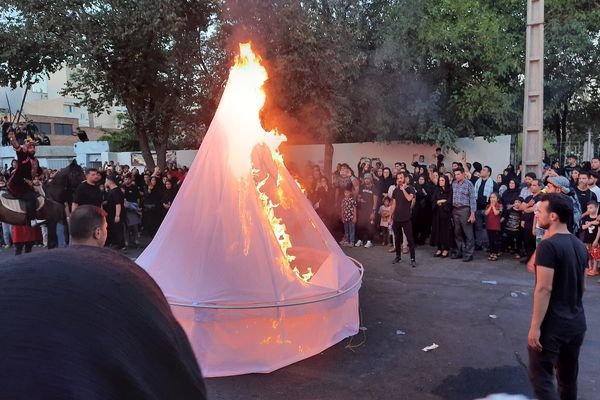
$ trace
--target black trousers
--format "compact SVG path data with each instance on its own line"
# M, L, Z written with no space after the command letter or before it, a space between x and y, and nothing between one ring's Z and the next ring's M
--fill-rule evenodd
M37 193L33 190L29 190L22 195L21 198L25 203L26 213L26 217L28 221L32 221L32 220L36 219L37 199Z
M375 225L371 223L369 219L365 220L358 220L357 227L357 231L356 238L364 242L369 241L373 241L375 233Z
M543 348L542 352L538 352L528 348L529 354L529 365L528 369L530 381L533 387L536 398L540 400L577 400L577 392L578 360L580 349L586 332L573 335L565 335L546 333L542 328L542 333L540 338L540 342ZM554 371L555 367L558 386L558 391L554 384Z
M121 221L117 223L114 222L114 216L110 216L106 219L108 219L107 236L106 245L108 246L113 245L119 248L125 247L124 226L123 222Z
M15 254L16 256L20 255L24 252L25 253L31 253L34 243L35 242L27 242L25 243L21 243L15 244Z
M394 220L393 223L393 228L395 239L396 249L396 255L401 257L402 252L403 236L403 231L406 236L408 244L411 260L415 258L415 246L413 234L412 223L410 220L401 222Z

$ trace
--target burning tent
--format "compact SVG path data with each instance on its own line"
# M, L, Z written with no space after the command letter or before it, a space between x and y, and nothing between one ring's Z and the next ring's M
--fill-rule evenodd
M363 272L340 249L286 168L277 147L286 137L275 132L264 132L258 114L266 99L262 87L267 78L266 71L248 44L243 44L210 127L180 191L156 236L137 261L156 280L168 299L178 320L188 335L206 377L271 371L317 354L341 340L358 332L358 293Z

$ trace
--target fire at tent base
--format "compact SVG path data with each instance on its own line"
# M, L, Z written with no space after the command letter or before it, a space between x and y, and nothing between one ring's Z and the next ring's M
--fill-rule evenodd
M256 373L268 373L319 353L348 337L357 334L359 329L358 312L358 286L340 296L317 302L286 307L219 309L190 307L172 305L173 312L187 334L198 359L205 377L217 377Z

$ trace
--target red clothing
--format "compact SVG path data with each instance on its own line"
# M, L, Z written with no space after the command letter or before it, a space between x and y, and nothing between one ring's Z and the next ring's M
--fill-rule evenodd
M486 222L486 229L492 231L500 231L501 229L501 213L497 213L499 214L497 215L494 214L493 209L492 211L489 205L488 207L490 210L486 217L487 217ZM496 204L495 208L500 211L500 204Z
M38 242L42 241L41 229L38 227L33 228L29 226L24 225L20 226L17 225L13 225L12 234L12 239L13 243L17 244L31 242Z

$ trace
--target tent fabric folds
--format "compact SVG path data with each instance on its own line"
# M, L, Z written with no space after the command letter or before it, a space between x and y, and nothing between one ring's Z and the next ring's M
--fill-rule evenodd
M251 84L252 77L234 67L215 116L186 178L155 238L136 261L155 279L171 304L174 313L188 335L205 376L222 376L271 371L316 354L358 331L358 293L361 277L360 270L342 251L285 167L276 150L280 136L263 131L258 115L263 103L242 102L255 97L262 84ZM307 281L301 278L306 273L315 274Z

